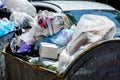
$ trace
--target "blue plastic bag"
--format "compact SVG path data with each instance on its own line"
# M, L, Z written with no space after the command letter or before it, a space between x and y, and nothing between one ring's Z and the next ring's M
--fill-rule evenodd
M51 42L55 43L57 45L62 47L63 46L67 45L69 42L70 41L71 41L74 30L75 29L70 29L64 28L66 29L61 30L61 32L55 36L54 35L51 39Z
M9 21L7 18L2 18L4 19L0 20L0 37L1 37L10 32L15 30L14 23Z

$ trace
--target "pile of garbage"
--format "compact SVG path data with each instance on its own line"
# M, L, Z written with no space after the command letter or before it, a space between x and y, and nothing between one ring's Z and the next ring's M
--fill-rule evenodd
M14 32L14 34L12 34L11 39L9 43L10 54L15 55L13 54L20 55L26 57L26 61L30 63L32 65L39 65L48 68L52 70L57 71L60 73L64 72L65 70L78 55L85 49L94 43L100 41L113 38L113 37L115 33L115 24L105 16L102 16L90 14L86 14L81 17L77 25L70 25L70 24L69 20L65 14L61 13L52 12L47 10L39 10L37 14L37 12L35 7L30 3L26 0L4 0L6 1L0 3L0 12L4 13L6 14L0 15L1 20L0 21L0 37L2 37L9 33Z

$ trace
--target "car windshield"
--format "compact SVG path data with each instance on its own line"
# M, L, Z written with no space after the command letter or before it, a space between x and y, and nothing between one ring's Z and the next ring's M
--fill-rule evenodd
M113 21L114 21L114 22L116 25L116 32L115 37L120 37L120 12L116 10L74 10L70 11L64 11L64 12L70 19L74 24L78 24L77 23L82 15L87 14L94 14L106 16Z

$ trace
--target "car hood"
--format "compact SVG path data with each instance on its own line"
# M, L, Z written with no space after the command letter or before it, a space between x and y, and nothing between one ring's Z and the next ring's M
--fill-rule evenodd
M76 10L80 10L93 9L98 9L111 10L115 10L113 7L106 4L96 2L88 1L44 1L42 2L46 2L54 4L59 6L59 8L60 6L63 11Z

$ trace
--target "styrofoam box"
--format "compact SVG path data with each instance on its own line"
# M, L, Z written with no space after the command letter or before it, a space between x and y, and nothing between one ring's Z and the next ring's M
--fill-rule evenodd
M39 53L40 57L48 58L53 59L57 59L58 55L58 47L54 44L50 43L42 42L40 46Z

